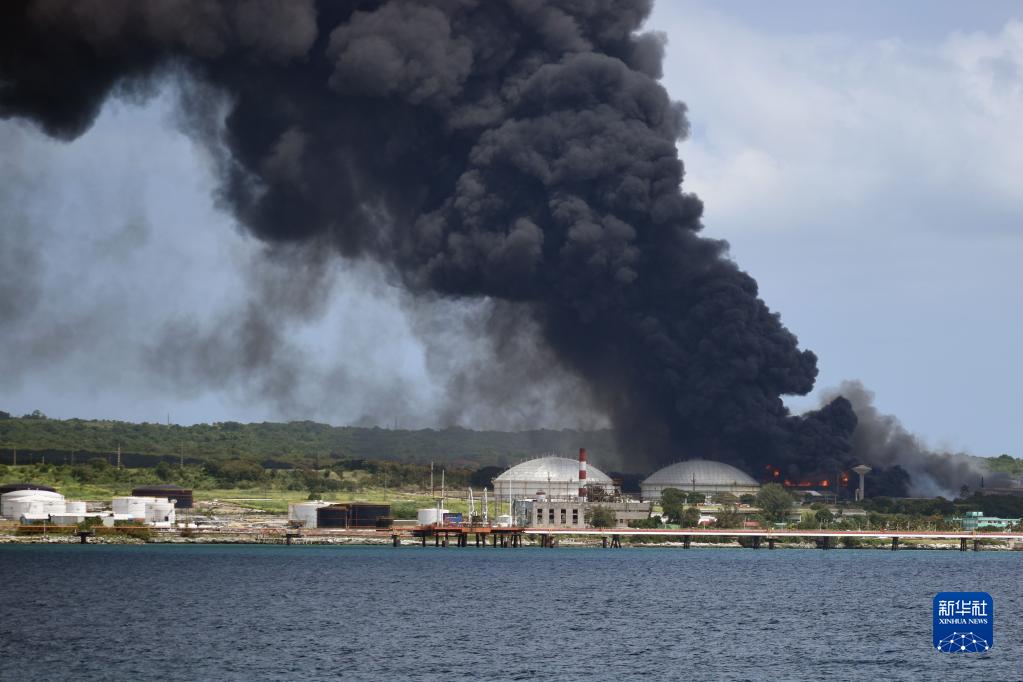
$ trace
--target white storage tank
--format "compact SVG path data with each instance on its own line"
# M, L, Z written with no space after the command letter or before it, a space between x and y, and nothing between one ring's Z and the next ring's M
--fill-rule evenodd
M145 508L145 522L148 524L173 524L175 521L175 503L167 499L158 499L155 501L146 503Z
M0 495L0 515L10 519L19 519L24 516L31 517L44 517L55 514L59 515L66 513L66 504L63 495L55 492L39 490L17 490Z
M419 525L424 525L441 524L444 520L444 514L450 513L448 509L424 508L417 511L417 518Z
M323 501L308 501L310 502L290 503L288 517L289 522L300 523L303 528L309 528L313 529L317 527L317 511L320 507L329 506L330 503Z
M112 501L112 510L115 515L120 515L127 516L133 519L145 520L146 516L146 505L155 502L168 500L152 497L146 497L126 496L124 497L115 497Z
M66 501L66 512L70 515L79 515L84 516L87 512L85 501Z

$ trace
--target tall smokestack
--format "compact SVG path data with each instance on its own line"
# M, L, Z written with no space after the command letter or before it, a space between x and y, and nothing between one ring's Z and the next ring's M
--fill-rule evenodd
M578 496L585 499L587 496L586 480L587 476L587 454L585 448L579 448L579 485Z

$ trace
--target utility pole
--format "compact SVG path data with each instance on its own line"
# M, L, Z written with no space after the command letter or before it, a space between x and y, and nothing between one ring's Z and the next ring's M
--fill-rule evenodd
M117 450L117 461L116 468L119 469L121 468L121 449L120 445L118 445Z

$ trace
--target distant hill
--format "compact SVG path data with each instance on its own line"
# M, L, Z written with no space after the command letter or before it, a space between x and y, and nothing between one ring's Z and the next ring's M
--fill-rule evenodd
M186 426L99 420L52 420L38 413L15 419L0 413L0 463L11 463L16 449L20 464L45 459L53 464L99 457L111 458L120 446L125 466L150 466L161 460L199 462L215 459L250 458L270 465L301 464L330 459L368 459L426 463L433 461L477 466L488 465L505 466L550 452L573 457L579 447L587 447L595 466L605 470L614 469L621 459L610 431L539 430L515 432L479 431L458 428L410 430L333 426L307 421L283 423L253 423L223 422Z

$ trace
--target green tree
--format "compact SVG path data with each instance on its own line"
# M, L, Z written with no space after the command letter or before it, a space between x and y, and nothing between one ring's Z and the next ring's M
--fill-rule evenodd
M815 511L814 517L817 522L822 525L828 525L834 520L834 516L832 512L824 507Z
M702 493L693 491L689 493L687 497L689 504L703 504L706 500L706 496Z
M725 492L723 493L715 494L714 501L725 506L734 506L740 501L734 494Z
M757 505L766 521L773 523L781 523L785 521L789 512L793 506L793 499L781 485L776 483L768 483L763 485L757 495Z
M687 507L681 515L680 524L685 528L696 528L699 524L700 515L699 510L694 507Z
M392 517L396 519L413 519L417 518L417 505L413 502L400 502L392 504Z
M173 471L170 465L165 461L160 461L154 469L155 476L163 481L167 481L171 479L173 475Z
M715 526L722 528L740 528L742 519L734 505L728 505L715 514Z
M753 506L756 502L756 496L752 494L747 493L740 496L739 500L741 504Z
M680 490L673 488L667 488L662 491L661 496L661 507L664 514L670 523L680 523L685 503L686 495Z
M588 509L586 513L586 517L587 522L591 527L598 528L611 528L617 526L617 521L613 511L606 507L600 506L596 506Z

